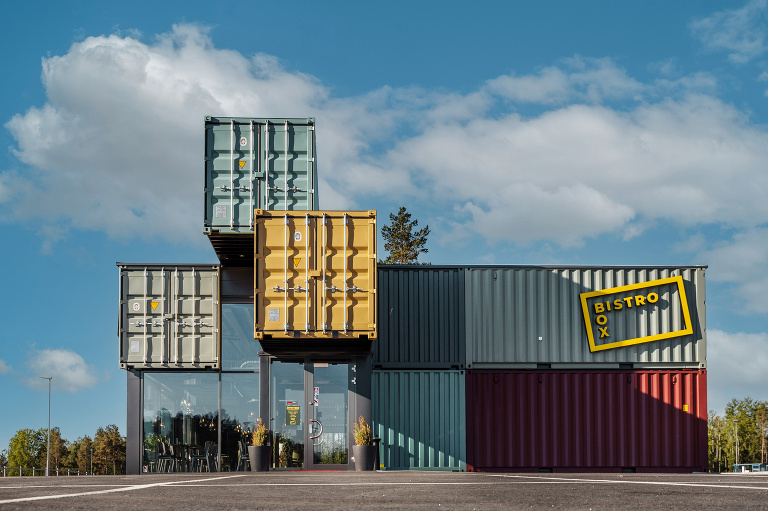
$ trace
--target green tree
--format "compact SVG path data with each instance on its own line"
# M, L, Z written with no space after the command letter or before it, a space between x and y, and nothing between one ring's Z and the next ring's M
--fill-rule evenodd
M430 230L428 225L414 233L414 229L418 224L418 220L411 221L411 214L407 212L406 207L400 207L397 215L390 213L390 224L382 226L382 235L385 241L385 249L388 253L387 259L379 262L386 264L418 264L419 253L427 253L429 249L425 247Z
M104 474L111 472L115 474L124 472L126 455L126 450L125 439L120 434L117 425L110 425L105 428L99 428L94 439L93 447L94 449L94 472L98 472ZM97 459L98 461L98 470L97 467Z
M91 438L86 435L80 439L76 459L77 469L83 472L90 472L91 461L93 442Z
M7 452L6 450L2 450L1 452L0 450L0 469L8 465Z
M62 464L62 468L67 469L76 470L78 469L77 458L78 453L82 439L83 438L67 443L67 452Z
M725 462L725 455L723 447L726 436L725 431L725 422L714 410L710 410L708 414L708 431L709 453L709 471L718 473L723 471L727 466Z
M45 468L45 460L47 436L47 428L42 428L38 430L26 429L19 430L12 438L9 444L8 455L8 466L14 467L33 468Z
M764 412L759 411L766 407L766 403L754 401L748 397L741 400L733 399L727 404L725 412L726 433L730 439L725 442L725 447L732 456L732 463L759 463L763 456L762 452L765 447L765 421Z
M50 470L53 471L63 468L67 455L67 442L61 437L59 427L51 428L50 435L50 446L51 450L50 461Z

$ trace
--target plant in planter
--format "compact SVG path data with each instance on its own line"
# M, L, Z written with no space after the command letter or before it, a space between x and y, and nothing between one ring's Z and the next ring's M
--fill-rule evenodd
M254 471L267 471L269 468L269 455L270 451L269 442L269 431L266 427L261 418L258 418L257 424L252 433L252 441L253 445L248 447L251 469Z
M353 452L355 460L355 469L358 471L365 471L374 470L376 458L375 446L373 445L372 432L370 425L366 423L364 418L361 414L358 422L353 422L354 428L353 432L356 445L353 446Z

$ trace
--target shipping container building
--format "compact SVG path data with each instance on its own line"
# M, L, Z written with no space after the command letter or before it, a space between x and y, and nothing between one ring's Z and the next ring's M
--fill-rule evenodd
M208 443L215 451L213 470L247 470L243 443L259 417L270 424L273 470L354 469L352 423L361 415L371 422L379 442L379 466L384 469L498 471L697 471L706 469L706 332L704 267L405 266L369 265L375 252L353 243L347 270L355 274L345 287L366 289L374 276L376 310L371 314L368 294L360 300L376 328L349 329L362 337L302 335L307 309L295 295L288 304L294 308L297 334L281 337L282 322L272 335L259 336L259 293L265 289L289 287L306 298L305 281L321 282L322 232L306 228L318 219L310 213L267 213L262 219L278 224L279 235L253 247L256 257L249 266L121 265L120 363L128 372L128 464L130 473L200 469L179 459L171 466L158 446L171 442L192 453ZM284 306L287 297L275 290L263 310ZM308 310L314 312L321 299L310 293ZM343 240L329 259L338 268L339 256ZM323 321L311 315L311 331ZM355 231L376 233L366 224Z

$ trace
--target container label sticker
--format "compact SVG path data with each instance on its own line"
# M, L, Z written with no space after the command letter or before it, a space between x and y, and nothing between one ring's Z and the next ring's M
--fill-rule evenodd
M157 311L156 310L159 304L159 302L150 302L151 307L153 311Z
M221 205L217 205L216 207L215 205L215 218L227 218L227 210L226 206Z
M242 160L238 162L239 164L240 169L243 169L245 164L245 161Z
M580 294L581 305L591 352L650 342L693 334L690 311L688 305L682 276L673 277L589 292ZM673 321L660 321L661 314L677 319Z
M319 404L319 399L318 401L319 395L319 387L314 387L314 391L313 402L314 406L318 406Z
M135 302L132 304L132 308L134 312L136 312L140 311L141 306L139 302Z
M240 146L246 146L248 141L247 142L247 138L243 136L243 137L240 138L239 143Z
M140 342L137 340L132 340L130 343L130 352L133 353L139 353L140 351Z
M294 233L294 239L297 243L298 242L302 240L302 236L301 232L298 232L298 231Z
M268 311L268 321L279 321L279 316L280 318L279 312L279 308L270 308Z
M293 258L294 266L297 267L299 266L301 259L302 258Z

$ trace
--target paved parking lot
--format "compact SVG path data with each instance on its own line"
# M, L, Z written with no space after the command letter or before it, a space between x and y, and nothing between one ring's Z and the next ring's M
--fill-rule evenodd
M202 508L231 509L484 509L551 508L583 509L678 508L682 509L752 507L768 507L768 476L759 474L702 475L584 474L509 474L386 471L365 473L347 472L291 472L170 475L65 477L0 477L0 510L52 508L81 509L157 509L189 510Z

